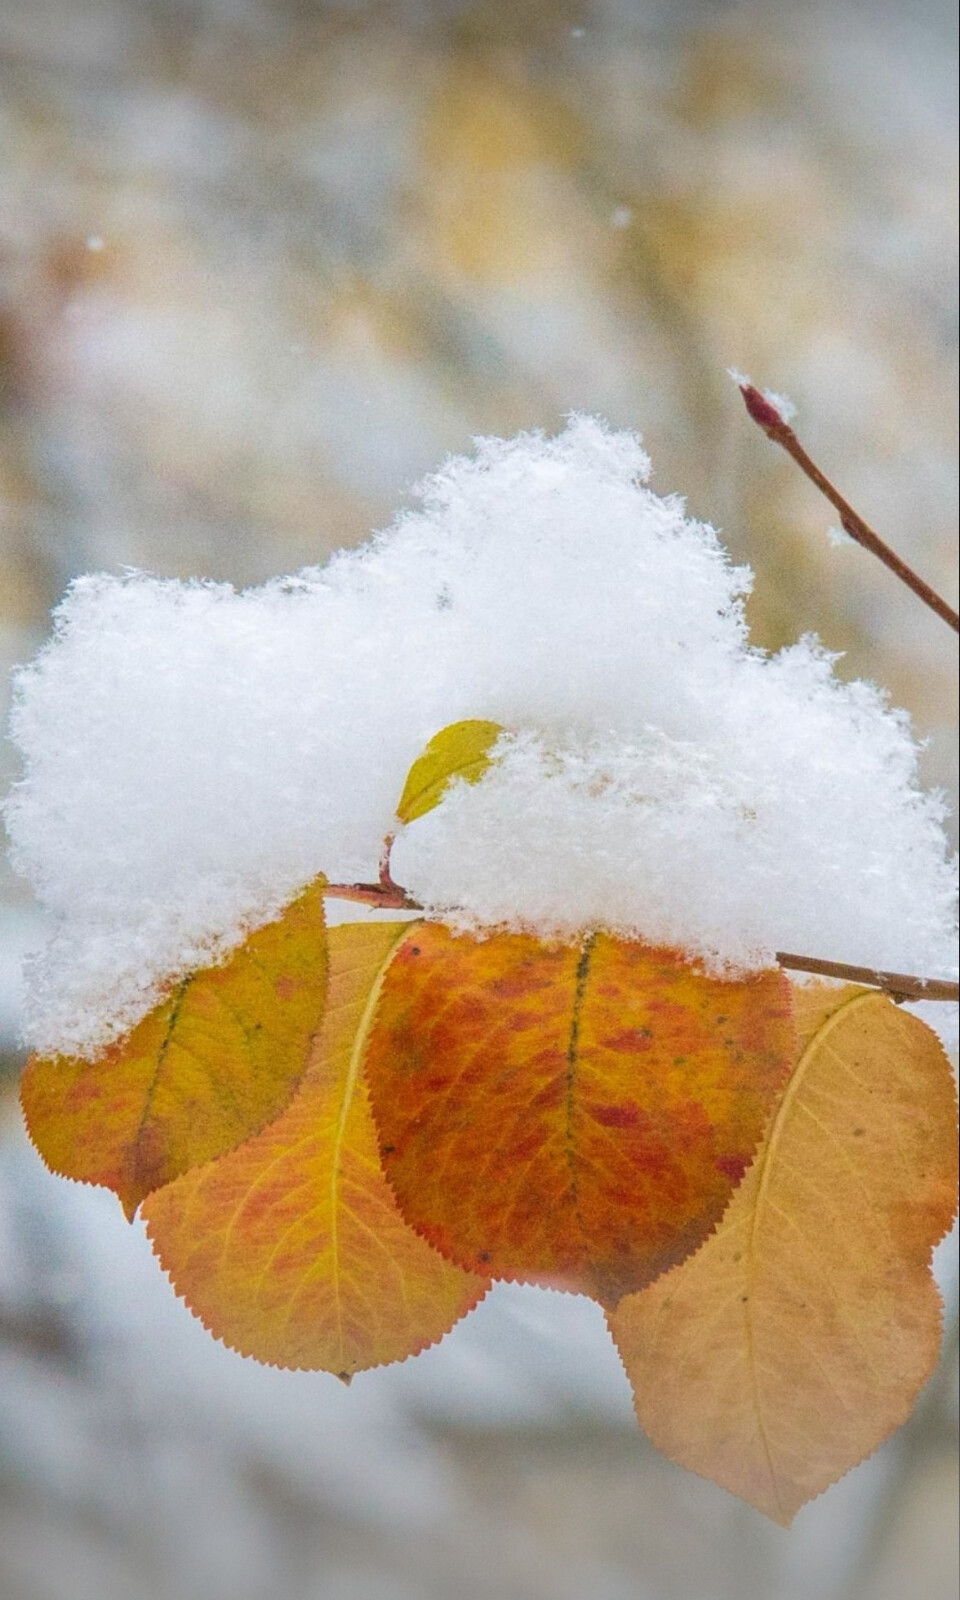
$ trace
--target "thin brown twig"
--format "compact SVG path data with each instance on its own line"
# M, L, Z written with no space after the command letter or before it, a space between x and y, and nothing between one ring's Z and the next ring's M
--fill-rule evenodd
M926 1000L957 1001L960 997L960 986L954 982L885 971L783 952L776 952L776 960L782 968L832 977L880 989L896 1000ZM382 909L422 912L424 907L391 879L385 882L344 884L328 884L324 891L326 896L354 901Z
M748 413L772 441L781 446L838 512L843 529L853 540L872 553L882 562L931 609L955 631L960 631L960 616L950 605L883 541L844 498L808 455L794 432L773 404L750 383L739 385Z
M405 890L391 881L389 884L380 883L328 884L323 889L324 896L359 902L384 909L394 909L416 911L422 911L420 904L407 895Z
M780 966L787 969L827 976L878 988L897 1001L920 1000L956 1001L960 998L960 985L946 980L921 978L916 976L868 968L777 951L776 960Z
M390 832L384 837L378 867L378 879L377 883L328 884L323 892L328 896L355 901L386 909L398 909L416 911L424 909L392 878L390 860L395 834Z

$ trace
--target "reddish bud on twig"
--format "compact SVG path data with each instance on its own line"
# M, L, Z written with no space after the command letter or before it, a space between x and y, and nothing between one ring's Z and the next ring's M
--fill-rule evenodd
M754 421L766 431L783 429L786 425L783 418L774 406L752 384L744 383L739 385L740 391L749 414Z

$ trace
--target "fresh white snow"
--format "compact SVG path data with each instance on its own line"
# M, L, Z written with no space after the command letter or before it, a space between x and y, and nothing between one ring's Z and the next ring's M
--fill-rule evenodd
M11 729L23 755L23 776L6 807L15 860L54 920L51 942L29 969L26 1030L37 1049L93 1053L136 1021L172 978L227 951L322 870L334 881L371 878L408 768L432 734L460 717L492 718L508 729L490 773L478 785L455 784L436 811L410 825L394 847L394 873L421 902L465 928L511 925L567 938L592 925L681 947L713 968L747 969L770 961L776 948L939 976L953 970L954 871L946 856L940 798L921 794L908 722L871 685L838 681L830 658L811 639L770 658L749 647L741 605L751 574L731 565L711 528L685 519L683 502L645 487L650 466L636 438L579 416L558 436L478 441L475 456L451 460L420 488L420 505L360 550L253 591L132 574L81 578L58 609L54 640L19 677Z

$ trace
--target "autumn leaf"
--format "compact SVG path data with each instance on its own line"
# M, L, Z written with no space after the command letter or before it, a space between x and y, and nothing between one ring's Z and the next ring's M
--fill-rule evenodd
M941 1318L940 1300L930 1273L930 1250L949 1225L956 1199L956 1101L950 1069L935 1035L921 1022L876 991L815 985L795 991L801 1050L796 1070L764 1145L714 1235L697 1254L644 1291L621 1302L609 1322L634 1389L637 1416L655 1444L675 1461L719 1483L785 1526L801 1506L866 1456L904 1419L937 1360Z
M491 763L490 751L505 730L498 724L487 720L471 719L451 724L434 736L409 771L396 812L401 823L408 823L426 814L437 805L451 782L458 778L470 783L478 782Z
M305 1070L310 1044L323 1016L326 984L326 937L322 896L325 880L319 878L271 923L255 931L223 964L192 973L126 1037L93 1061L70 1057L31 1058L23 1074L21 1096L28 1132L49 1168L61 1175L114 1189L130 1217L146 1194L184 1172L227 1151L264 1126L286 1106Z
M304 1082L289 1108L269 1128L220 1160L193 1171L150 1196L142 1209L153 1245L174 1286L214 1335L242 1353L285 1367L324 1369L345 1377L358 1370L407 1357L439 1339L486 1291L489 1281L452 1266L404 1223L381 1169L375 1131L361 1069L362 1050L385 967L408 928L404 923L347 924L330 930L329 1003Z
M693 1251L717 1220L753 1155L792 1060L793 1038L785 979L771 971L741 983L706 978L674 952L597 935L578 946L546 945L529 936L456 937L439 924L422 924L406 937L387 973L365 1060L386 1171L407 1220L449 1258L470 1270L585 1289L611 1305Z

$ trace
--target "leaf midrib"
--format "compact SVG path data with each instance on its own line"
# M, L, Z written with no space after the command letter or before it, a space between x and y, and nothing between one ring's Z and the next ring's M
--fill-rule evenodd
M346 1361L345 1353L340 1280L339 1201L341 1155L354 1096L362 1072L365 1047L379 1001L386 973L402 939L410 935L411 923L399 923L397 927L397 935L384 954L363 1006L350 1050L347 1071L345 1075L338 1117L332 1143L329 1193L330 1215L331 1276L333 1287L339 1360Z
M564 1146L568 1177L568 1187L577 1227L584 1247L589 1248L590 1242L587 1238L579 1206L579 1187L574 1130L580 1024L592 957L597 938L597 934L591 934L584 943L576 966L575 983L566 1053L564 1109Z

